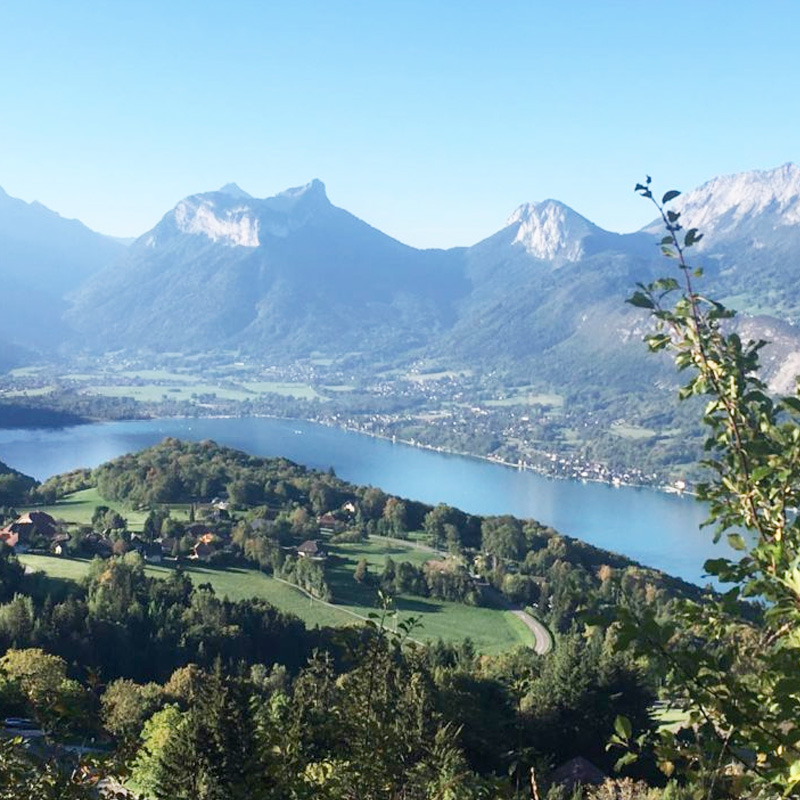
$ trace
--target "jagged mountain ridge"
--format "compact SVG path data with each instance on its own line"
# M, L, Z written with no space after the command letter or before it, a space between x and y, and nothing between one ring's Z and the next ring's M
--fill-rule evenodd
M67 320L81 345L90 349L210 350L232 346L283 360L318 352L333 356L357 352L367 359L431 355L478 367L503 364L558 381L584 368L609 380L632 359L629 375L642 375L641 318L623 302L635 283L670 271L654 244L661 231L653 224L632 235L607 232L555 199L520 205L497 233L470 247L421 251L398 242L329 202L323 184L316 180L270 198L256 199L233 184L182 199L151 231L138 238L119 261L92 276L75 295ZM800 244L800 168L789 164L774 170L718 178L678 199L684 222L709 231L693 257L708 269L710 291L744 309L773 317L754 316L747 329L768 331L775 318L793 322L792 311L800 302L793 278ZM781 326L781 362L773 365L776 376L800 344L793 325Z
M800 167L790 162L772 170L757 170L714 178L676 200L674 205L683 213L687 225L699 228L712 239L740 235L740 228L759 221L778 227L800 225Z
M673 207L682 213L683 228L697 227L705 236L692 254L693 261L703 266L708 274L708 283L719 298L742 311L758 315L770 315L793 324L800 322L800 212L800 167L790 163L771 170L758 170L715 178L677 199ZM661 231L657 220L644 230L655 235Z
M440 328L452 325L454 299L469 289L460 269L459 251L419 251L398 242L329 202L322 182L316 181L262 200L228 189L187 197L133 245L123 263L94 277L77 296L68 318L90 347L101 329L108 346L164 349L166 345L194 350L230 346L289 358L314 352L393 351L421 345Z
M106 346L180 347L194 349L232 346L294 356L317 352L335 355L358 350L389 355L425 351L472 361L493 357L529 358L571 334L573 326L564 323L564 285L580 284L581 265L589 265L586 277L594 288L600 275L603 295L616 285L621 295L642 275L620 261L621 253L633 254L635 267L653 258L650 236L623 236L604 231L561 203L551 200L519 206L499 233L473 247L444 251L416 249L403 245L329 203L322 182L316 181L263 200L252 198L235 186L186 198L134 244L121 268L98 275L80 294L69 318L89 342L99 328ZM130 296L139 297L135 307L144 313L131 313ZM499 350L494 337L510 331ZM611 271L597 268L612 263Z

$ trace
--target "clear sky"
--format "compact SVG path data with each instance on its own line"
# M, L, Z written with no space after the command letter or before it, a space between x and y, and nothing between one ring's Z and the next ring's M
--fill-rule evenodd
M12 196L38 201L103 233L124 236L143 234L182 197L233 181L260 198L320 177L331 201L404 242L421 247L469 245L498 230L517 204L555 197L610 231L630 231L653 216L631 188L648 171L660 185L689 189L714 176L800 160L800 3L795 0L376 0L94 0L6 0L0 6L0 185Z

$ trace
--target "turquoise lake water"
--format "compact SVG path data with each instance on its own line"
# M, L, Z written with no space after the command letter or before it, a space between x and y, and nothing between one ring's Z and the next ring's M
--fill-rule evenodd
M474 514L510 514L523 518L533 518L566 534L621 554L697 583L704 583L702 564L708 558L731 553L721 545L713 545L711 531L698 529L705 516L704 508L690 497L681 497L643 488L620 487L551 478L478 459L445 454L300 421L259 418L226 418L222 419L169 419L92 424L53 430L0 430L0 461L39 479L80 467L93 467L116 456L152 445L167 436L197 440L210 439L260 456L283 456L308 466L325 470L332 466L338 476L353 483L377 486L386 492L432 504L443 502Z

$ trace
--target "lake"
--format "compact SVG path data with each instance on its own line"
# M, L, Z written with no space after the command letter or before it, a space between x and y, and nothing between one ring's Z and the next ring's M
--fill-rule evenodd
M261 456L283 456L316 469L334 468L338 476L353 483L373 485L389 493L433 504L443 502L474 514L510 514L523 518L533 518L561 532L697 583L705 583L702 565L707 558L731 554L727 546L713 544L710 530L698 530L706 512L694 499L643 488L618 487L572 480L555 479L478 459L435 452L343 430L294 420L259 418L203 418L113 422L54 429L22 429L0 430L0 461L41 480L78 467L93 467L116 456L152 445L167 436L196 440L208 439Z

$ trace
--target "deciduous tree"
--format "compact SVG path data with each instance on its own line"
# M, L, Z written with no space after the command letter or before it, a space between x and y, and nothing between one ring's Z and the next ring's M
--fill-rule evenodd
M696 283L703 273L689 264L688 252L703 236L695 227L684 231L680 213L668 206L680 193L672 190L657 201L649 178L635 189L655 205L666 227L660 248L676 264L676 274L639 287L628 302L651 313L656 329L646 338L651 351L672 353L678 369L690 375L679 396L706 398L703 420L707 431L705 466L710 478L698 487L699 497L707 503L717 539L723 535L742 556L737 560L720 557L706 562L706 571L723 585L724 592L702 602L683 601L671 621L658 620L653 612L622 612L621 646L632 645L662 663L667 697L688 712L688 722L677 735L664 730L656 748L666 774L678 771L695 782L701 797L795 795L800 789L800 729L797 725L800 690L800 515L800 391L789 397L772 397L758 373L763 341L742 341L731 322L735 312L697 290ZM622 720L617 728L616 744L633 745L635 732Z

